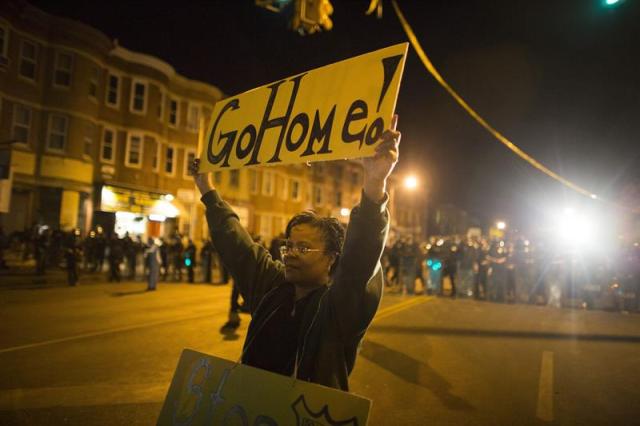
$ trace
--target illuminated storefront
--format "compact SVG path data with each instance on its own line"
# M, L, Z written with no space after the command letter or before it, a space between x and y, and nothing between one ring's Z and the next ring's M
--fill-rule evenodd
M100 192L99 211L113 215L113 226L107 226L121 237L128 233L132 236L151 237L159 237L171 234L176 227L176 222L181 210L176 206L177 202L171 194L165 194L136 190L108 185L103 185Z

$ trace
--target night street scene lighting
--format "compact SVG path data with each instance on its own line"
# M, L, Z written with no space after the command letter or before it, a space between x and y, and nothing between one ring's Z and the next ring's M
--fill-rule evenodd
M4 0L0 12L0 425L504 425L537 424L638 425L640 316L640 72L640 2L626 0L558 1L258 0L198 2Z

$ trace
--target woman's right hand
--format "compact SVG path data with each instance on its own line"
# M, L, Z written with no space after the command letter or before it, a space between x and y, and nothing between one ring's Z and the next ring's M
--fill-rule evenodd
M200 159L196 158L189 167L189 173L194 177L194 181L196 185L200 191L202 195L214 189L209 180L209 173L200 173L199 168L200 163Z

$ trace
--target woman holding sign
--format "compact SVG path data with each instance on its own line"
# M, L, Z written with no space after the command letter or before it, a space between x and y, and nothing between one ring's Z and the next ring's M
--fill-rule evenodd
M380 261L388 231L389 218L386 189L387 179L398 161L398 148L401 134L394 129L398 117L394 117L391 128L382 134L374 156L363 159L364 179L361 203L352 210L346 233L336 219L321 217L309 210L294 216L287 225L284 243L281 248L283 262L275 261L264 247L253 242L250 235L240 224L238 217L212 186L208 174L199 172L199 160L194 161L191 170L206 207L206 216L213 241L225 266L229 269L251 311L252 318L242 353L243 364L335 388L348 390L348 377L354 366L358 347L379 306L384 281Z

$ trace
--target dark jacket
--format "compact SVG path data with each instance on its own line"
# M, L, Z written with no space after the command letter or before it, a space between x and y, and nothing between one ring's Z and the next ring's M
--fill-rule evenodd
M363 195L361 204L352 210L342 254L330 285L314 291L303 315L298 342L298 361L297 378L335 388L348 390L348 377L354 366L358 347L377 310L382 296L383 276L379 260L381 256L388 231L387 196L380 205L372 202ZM243 361L262 349L250 344L270 318L271 314L283 303L286 297L291 297L290 284L285 282L284 266L280 261L273 261L266 248L253 242L250 236L239 223L238 217L215 191L210 191L202 197L212 238L225 266L230 270L244 298L250 306L252 316L243 350Z

